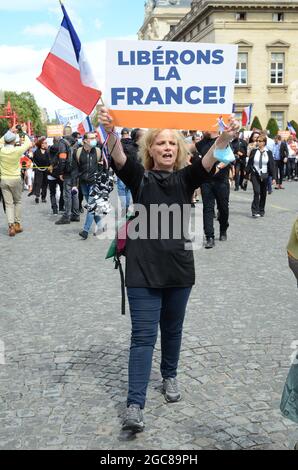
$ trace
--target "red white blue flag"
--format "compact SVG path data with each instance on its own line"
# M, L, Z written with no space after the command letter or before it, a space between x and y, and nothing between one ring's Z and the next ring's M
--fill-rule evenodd
M61 4L64 17L59 31L54 44L43 65L42 74L36 79L41 83L58 97L82 111L89 116L102 95L97 86L88 63L85 58L81 43L66 11L64 6Z
M252 111L252 105L249 105L243 109L242 116L242 126L247 126L251 123Z
M290 131L292 135L296 135L296 133L295 129L290 122L287 122L287 126L289 131Z
M89 116L87 116L85 120L84 120L78 125L77 130L81 135L83 135L90 132L93 132L93 127Z

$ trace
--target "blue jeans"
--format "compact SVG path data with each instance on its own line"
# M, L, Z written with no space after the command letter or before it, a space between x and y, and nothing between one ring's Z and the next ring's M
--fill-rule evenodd
M129 377L129 388L128 393L127 406L138 403L143 410L146 399L146 394L151 372L153 352L158 333L158 326L160 323L161 339L161 364L160 366L161 374L164 379L176 377L182 338L182 330L187 303L191 292L191 288L166 288L162 289L144 288L127 288L128 297L132 324L132 331L128 373Z
M123 210L127 210L130 205L132 200L132 196L130 191L122 181L118 178L117 179L117 184L118 194L121 204L122 211Z
M90 230L93 222L94 220L97 226L99 224L101 219L101 217L97 215L92 214L94 213L87 212L87 213L83 230L89 233ZM84 197L87 203L88 203L89 197L89 193L92 186L85 183L81 183L81 190Z

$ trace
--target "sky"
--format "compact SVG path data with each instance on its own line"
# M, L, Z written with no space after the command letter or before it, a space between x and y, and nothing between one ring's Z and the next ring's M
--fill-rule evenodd
M29 91L34 94L39 106L47 108L50 116L54 118L54 110L69 106L56 97L35 79L40 75L43 63L53 44L63 17L61 8L58 0L0 0L0 19L1 23L0 34L0 90L10 90L18 92ZM144 0L62 0L80 39L100 89L104 87L105 38L137 39L137 32L143 23L144 15Z

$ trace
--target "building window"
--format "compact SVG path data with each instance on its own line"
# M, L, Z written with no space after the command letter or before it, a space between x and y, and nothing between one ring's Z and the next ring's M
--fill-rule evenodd
M236 75L235 84L238 85L247 85L248 79L248 53L239 53L238 56L238 60L236 70Z
M277 122L278 126L280 130L284 130L284 112L282 111L271 111L271 118L275 119Z
M235 16L236 16L236 21L246 21L246 12L237 12Z
M274 85L282 85L284 82L284 64L285 60L284 53L271 53L271 70L270 83Z
M284 13L273 13L273 21L276 22L283 22L284 20Z
M175 29L175 25L170 25L170 32L174 31Z

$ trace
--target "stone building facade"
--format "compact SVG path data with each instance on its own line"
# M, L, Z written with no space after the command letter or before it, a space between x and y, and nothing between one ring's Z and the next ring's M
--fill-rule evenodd
M245 106L253 104L253 116L258 116L263 127L266 127L268 120L272 117L276 119L280 128L285 130L288 120L298 120L298 62L297 58L298 44L298 1L268 0L261 1L255 0L214 1L206 0L195 0L191 2L191 7L181 20L172 26L164 37L165 41L184 41L226 44L238 44L238 58L235 87L235 95L234 100L236 112L240 114ZM153 11L147 17L146 24L150 23Z
M145 17L144 22L138 33L139 39L150 40L156 40L163 39L164 36L169 33L172 28L190 11L191 5L191 0L147 0L145 4Z

